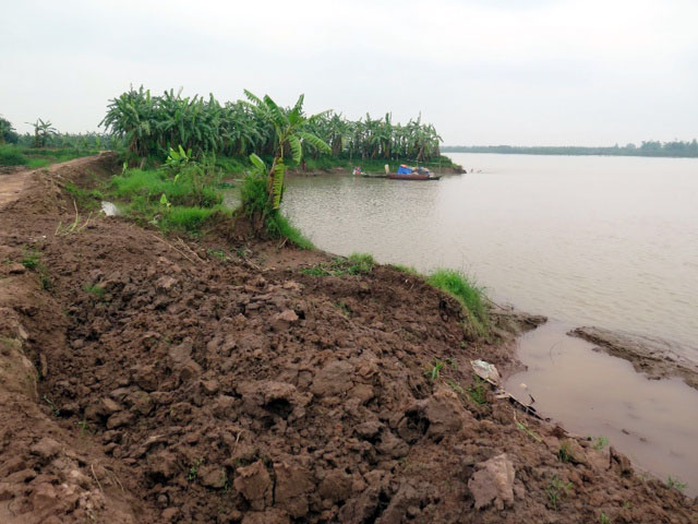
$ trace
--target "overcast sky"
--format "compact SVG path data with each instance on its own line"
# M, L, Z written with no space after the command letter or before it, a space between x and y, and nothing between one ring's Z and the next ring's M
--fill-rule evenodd
M0 111L21 133L31 129L23 123L41 118L50 120L59 131L73 132L97 130L109 100L140 84L158 94L169 88L182 89L185 95L213 93L220 101L241 99L245 88L289 106L304 92L307 112L332 109L355 121L369 112L374 119L391 111L395 123L419 116L436 126L446 145L503 144L528 145L609 145L648 140L698 139L698 0L350 0L215 1L211 0L18 0L4 3L0 23Z

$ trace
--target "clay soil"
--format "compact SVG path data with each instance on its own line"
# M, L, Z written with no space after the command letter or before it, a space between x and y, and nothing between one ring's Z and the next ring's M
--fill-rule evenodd
M489 343L470 340L463 329L463 315L458 304L419 279L385 266L362 276L314 277L302 271L328 260L328 255L233 238L224 223L198 241L167 238L122 219L76 210L65 186L70 181L85 186L109 176L117 166L113 156L106 155L31 173L0 174L0 186L14 189L2 194L0 216L0 523L102 522L106 523L475 522L624 523L695 522L698 505L676 490L636 472L624 456L522 412L475 380L469 362L481 357L504 370L513 367L513 338L530 318L495 311L496 337Z

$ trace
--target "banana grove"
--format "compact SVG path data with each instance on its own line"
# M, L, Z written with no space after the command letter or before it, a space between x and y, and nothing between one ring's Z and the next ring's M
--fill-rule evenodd
M109 102L106 115L100 124L108 131L125 140L132 160L150 157L165 159L170 150L181 146L198 159L211 154L237 158L248 158L250 154L273 157L278 150L279 138L274 126L245 100L221 103L212 94L207 98L182 96L181 91L168 90L158 97L142 86L137 89L132 88ZM329 149L319 147L311 141L302 141L303 155L316 159L326 155L339 159L374 160L408 160L426 163L439 157L441 138L432 125L422 123L420 117L405 124L393 123L389 113L383 118L374 119L368 114L362 119L352 121L331 110L305 118L305 130L330 146ZM295 108L279 108L289 116Z

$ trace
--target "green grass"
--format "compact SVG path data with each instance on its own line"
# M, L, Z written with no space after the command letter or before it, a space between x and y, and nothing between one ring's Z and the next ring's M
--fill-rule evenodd
M2 145L0 148L0 166L21 166L29 164L29 159L24 155L21 149L13 145Z
M486 334L488 330L489 321L487 308L485 304L485 296L483 290L474 284L464 275L457 271L445 269L435 271L426 281L434 287L444 291L457 299L468 313L471 325L477 334L482 336Z
M167 211L162 214L159 225L163 231L168 232L178 231L193 234L199 233L206 222L219 212L225 212L224 208L205 208L176 206L172 206Z
M316 277L323 277L332 276L336 277L361 275L370 273L377 264L370 254L363 254L355 253L346 258L339 257L328 263L323 263L312 268L302 270L303 274Z
M269 220L267 224L267 230L270 235L275 238L285 238L294 245L301 249L310 251L315 249L314 244L307 238L303 235L301 231L297 228L284 216L280 213L275 213Z

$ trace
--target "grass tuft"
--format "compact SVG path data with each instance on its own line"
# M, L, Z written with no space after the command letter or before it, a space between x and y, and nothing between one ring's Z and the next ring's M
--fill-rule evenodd
M483 336L487 333L489 324L488 313L484 298L485 296L483 290L474 284L464 275L457 271L445 269L441 269L434 272L427 280L428 283L436 288L444 291L458 300L466 310L472 326L478 335Z

